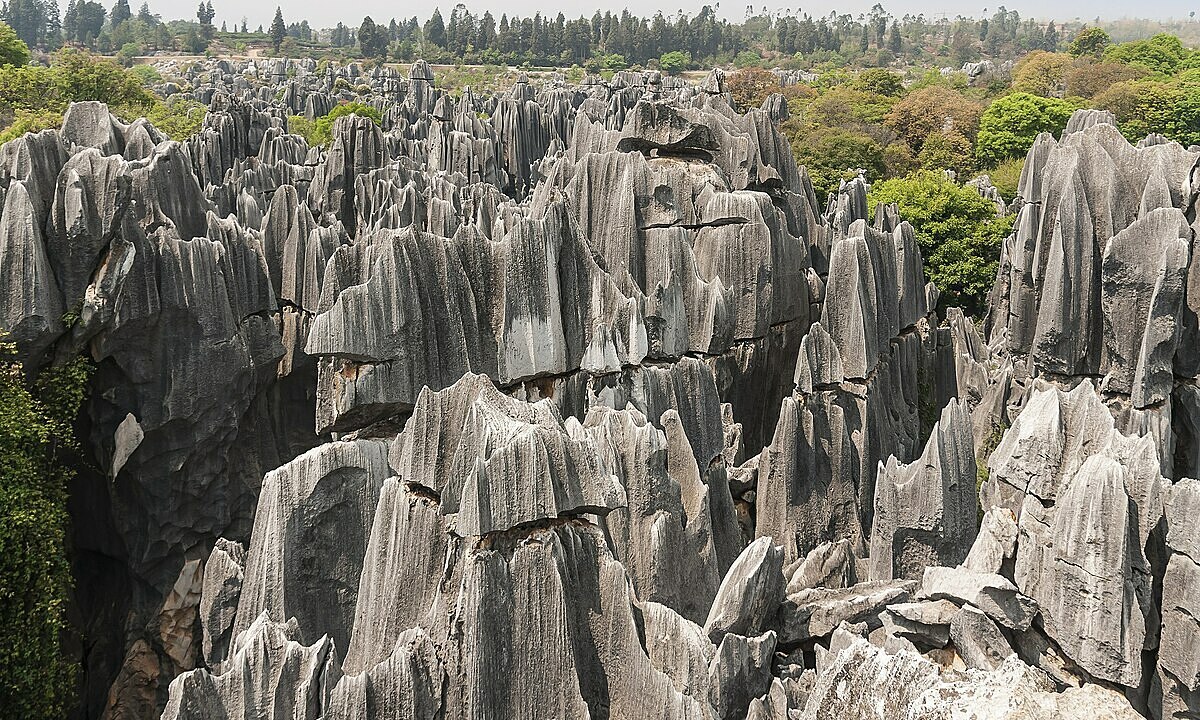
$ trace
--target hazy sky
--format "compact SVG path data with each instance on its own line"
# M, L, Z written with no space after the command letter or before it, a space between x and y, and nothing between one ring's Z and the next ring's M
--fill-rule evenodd
M260 24L269 25L276 4L281 5L285 19L289 22L307 19L314 28L333 26L339 21L356 27L367 14L377 21L416 15L423 20L438 6L446 16L456 4L455 0L414 3L401 3L385 0L349 0L345 2L322 0L261 1L213 0L217 27L224 21L232 24L246 17L252 29ZM1025 16L1050 19L1146 17L1155 19L1186 18L1191 11L1200 9L1200 0L1153 0L1147 3L1128 0L1062 0L1058 2L1011 0L1004 6ZM632 4L624 0L477 0L465 4L474 14L490 11L498 18L503 13L525 16L538 12L554 15L561 11L568 17L589 16L597 9L618 12L627 7L636 14L647 16L659 10L669 15L681 10L692 15L706 3L702 1L656 0ZM882 3L894 15L923 13L929 18L943 13L950 17L960 14L978 16L991 13L1000 5L954 3L947 0L901 0ZM823 15L833 10L855 14L868 10L877 0L849 0L837 3L826 0L818 3L768 4L768 9L802 8L811 15ZM191 0L150 0L151 10L167 19L193 17L198 3ZM726 0L716 4L720 14L732 20L743 18L747 4ZM141 1L132 0L135 12Z

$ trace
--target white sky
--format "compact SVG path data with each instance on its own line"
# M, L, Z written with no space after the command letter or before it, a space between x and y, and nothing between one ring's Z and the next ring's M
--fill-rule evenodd
M314 28L329 27L341 22L356 27L367 14L377 21L416 15L423 21L438 6L445 17L454 6L453 1L414 4L372 0L336 3L325 0L297 0L255 3L233 0L212 0L216 14L215 25L239 23L244 15L252 28L270 23L278 3L288 23L306 19ZM1126 0L1065 0L1058 2L1011 0L1003 4L1009 9L1019 11L1022 16L1049 19L1076 19L1140 17L1152 19L1185 18L1193 11L1200 10L1200 0L1159 0L1137 3ZM569 18L592 15L595 10L619 12L627 7L637 15L648 16L659 10L669 16L681 10L692 15L706 3L701 0L676 0L631 4L622 0L477 0L465 4L476 15L490 10L498 19L501 13L524 16L539 12L554 15L561 11ZM955 3L944 0L900 0L884 3L884 7L894 15L923 13L928 17L965 15L976 16L990 15L999 5ZM800 8L814 16L823 15L833 10L855 14L867 11L877 0L847 0L839 3L826 0L817 3L767 4L769 9ZM197 2L193 0L150 0L151 10L165 19L194 18ZM727 1L716 4L720 15L739 21L745 14L746 4ZM141 2L134 0L130 3L135 11Z

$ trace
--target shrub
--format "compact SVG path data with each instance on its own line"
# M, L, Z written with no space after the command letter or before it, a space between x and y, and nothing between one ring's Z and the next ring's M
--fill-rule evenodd
M680 51L671 51L662 55L659 59L659 67L662 71L669 74L676 74L686 69L690 62L688 55Z
M1068 47L1068 53L1075 57L1085 57L1100 58L1111 44L1110 36L1103 29L1096 27L1082 29L1072 41Z
M1160 33L1148 39L1123 43L1108 47L1103 56L1107 60L1145 67L1152 71L1171 75L1188 54L1177 37L1164 33Z
M872 68L861 71L852 84L858 89L879 95L895 97L903 93L903 84L899 75L883 68Z
M974 139L978 128L982 109L979 104L954 89L933 85L913 92L895 104L885 119L885 123L905 140L915 152L919 150L930 133L953 127L969 139Z
M9 66L23 66L29 63L31 56L27 45L10 26L4 23L0 23L0 65Z
M1150 72L1144 67L1112 62L1087 62L1078 62L1067 70L1064 80L1065 95L1085 98L1093 98L1117 83L1142 77Z
M935 171L950 170L956 173L960 178L970 172L973 167L972 149L970 141L956 129L934 131L927 137L918 156L918 160L922 168Z
M797 163L806 167L819 197L823 198L829 193L837 190L841 180L853 178L861 169L868 180L883 178L887 168L882 146L868 134L851 129L836 127L819 127L794 134L790 138Z
M780 80L773 72L757 67L748 67L729 74L725 81L725 88L730 94L734 104L738 108L743 110L760 106L765 99L771 94L781 90Z
M978 136L976 142L976 156L981 166L992 166L1006 160L1025 155L1040 132L1061 133L1074 111L1083 105L1077 100L1048 98L1017 92L994 101L981 116Z
M1121 132L1133 143L1152 133L1160 133L1186 146L1200 143L1200 84L1187 83L1186 75L1176 82L1127 81L1115 84L1094 98L1094 105L1112 111L1117 118Z
M356 115L369 118L377 125L383 124L380 112L372 106L359 102L341 103L329 113L315 120L310 144L321 144L329 142L332 138L332 132L335 121L339 118L350 115Z
M54 110L30 110L18 109L15 114L13 122L0 133L0 145L30 132L38 132L43 130L61 127L63 119L62 113Z
M869 194L869 207L874 208L879 203L897 203L901 217L913 224L925 262L926 275L941 289L941 307L960 306L969 314L981 315L996 275L1001 244L1012 228L1013 216L996 217L994 205L971 188L958 185L939 172L920 170L906 177L881 181L872 185Z
M1066 75L1072 64L1072 57L1062 53L1052 53L1038 50L1032 52L1017 63L1012 72L1012 86L1014 90L1047 97L1060 97L1063 93Z
M33 392L26 386L20 364L14 358L15 347L10 343L0 343L0 464L0 628L0 687L4 688L6 715L34 720L67 717L73 694L76 667L64 656L62 644L71 577L66 551L67 526L66 497L76 442L71 428L85 395L90 367L81 358L41 374Z
M1006 161L989 170L988 174L992 183L1006 201L1011 202L1019 192L1019 182L1024 163L1024 158L1015 158Z

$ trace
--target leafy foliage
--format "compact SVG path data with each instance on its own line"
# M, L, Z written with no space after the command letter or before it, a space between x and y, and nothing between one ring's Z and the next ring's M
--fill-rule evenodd
M1116 115L1121 132L1133 143L1151 133L1160 133L1185 145L1200 143L1200 82L1192 82L1186 76L1174 82L1132 81L1116 83L1095 98L1095 103L1110 110Z
M1079 100L1047 98L1021 92L1017 92L999 99L992 103L982 115L976 146L976 155L981 165L990 166L1012 158L1023 156L1032 145L1038 134L1048 132L1058 135L1064 129L1074 111L1083 105Z
M860 169L868 180L882 178L886 170L883 148L872 136L850 129L822 126L792 138L792 147L798 164L806 166L819 198L837 190L842 180L853 178Z
M19 137L31 132L35 133L48 129L61 127L63 119L62 113L52 110L27 110L21 109L16 111L13 122L0 133L0 144Z
M670 74L676 74L686 69L690 63L690 59L686 53L677 50L662 54L659 59L659 67L661 71Z
M914 153L919 151L931 133L947 129L947 125L969 139L974 139L978 128L983 107L957 90L940 86L930 86L913 91L894 105L885 119L886 125L899 135L910 147Z
M329 142L332 138L332 132L334 124L338 118L350 115L357 115L369 118L378 125L382 123L382 116L376 108L360 102L351 102L338 105L328 114L316 119L314 123L301 116L290 116L288 126L291 133L300 135L306 138L310 145L317 145Z
M969 140L961 133L953 129L930 133L917 157L921 167L930 170L950 170L961 176L968 174L973 168L972 146Z
M0 686L3 690L6 715L31 719L65 718L72 699L76 667L64 656L61 644L71 577L66 552L66 486L72 474L70 457L77 447L71 427L85 395L90 367L82 358L42 373L33 392L25 385L22 368L14 358L15 347L10 343L0 343L0 558L0 666Z
M28 46L17 34L12 27L4 23L0 23L0 65L9 66L22 66L28 64L31 56Z
M1183 46L1178 37L1161 33L1149 39L1123 43L1108 47L1103 56L1107 60L1146 67L1152 71L1169 74L1174 72L1189 53Z
M1069 55L1062 53L1051 53L1043 51L1034 51L1017 63L1012 72L1012 86L1014 90L1047 97L1057 97L1063 94L1067 74L1072 65L1073 60Z
M869 192L869 206L873 208L879 203L897 203L901 217L913 224L924 257L926 274L941 290L941 303L944 307L960 306L969 314L981 315L996 275L1002 240L1012 231L1013 216L998 218L994 206L971 188L959 186L942 173L920 170L908 176L875 183Z
M1096 27L1084 28L1077 34L1068 47L1068 53L1075 57L1085 57L1100 58L1111 44L1111 38L1103 29Z

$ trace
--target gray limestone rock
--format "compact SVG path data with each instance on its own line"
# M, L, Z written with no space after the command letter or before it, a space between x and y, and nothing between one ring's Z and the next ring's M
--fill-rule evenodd
M219 537L204 567L203 584L199 607L202 628L203 658L208 667L219 671L234 638L233 630L244 577L245 563L245 550L240 544Z
M705 631L716 645L728 633L750 636L770 627L774 622L784 597L785 581L783 574L784 552L768 538L760 538L745 548L723 579L704 626Z
M855 623L867 621L869 625L878 625L877 615L888 605L905 602L911 599L916 583L900 580L884 582L866 582L842 589L830 589L820 588L803 590L788 595L783 611L781 638L784 643L796 643L828 635L842 623Z
M904 466L892 455L886 465L881 464L875 487L874 520L870 543L871 578L878 580L888 580L893 578L916 579L931 565L956 565L966 559L977 532L978 512L975 485L977 477L970 416L965 402L954 400L944 408L921 457L913 463Z
M961 608L951 619L949 630L950 637L958 653L969 668L984 670L997 670L1002 666L1007 658L1015 654L1008 642L994 622L977 608L968 605Z
M362 564L381 488L387 475L387 443L369 440L335 442L316 448L271 473L264 479L247 554L233 635L238 636L263 614L297 619L299 636L310 643L327 634L337 647L348 647Z
M171 682L169 699L162 715L163 720L238 718L256 717L271 720L319 720L328 704L329 695L340 677L336 652L331 641L324 636L307 646L297 641L295 621L287 624L273 622L265 611L240 633L234 644L225 672L215 675L204 669L193 670L180 675Z
M1193 717L1200 713L1200 533L1197 529L1196 515L1200 510L1200 480L1185 479L1171 487L1165 506L1167 528L1166 545L1170 553L1162 583L1162 624L1157 666L1156 689L1151 694L1151 707L1162 718Z

